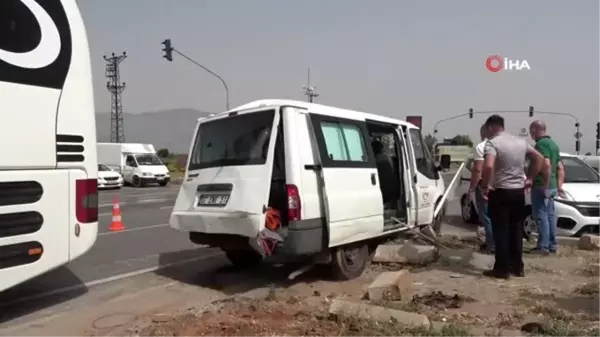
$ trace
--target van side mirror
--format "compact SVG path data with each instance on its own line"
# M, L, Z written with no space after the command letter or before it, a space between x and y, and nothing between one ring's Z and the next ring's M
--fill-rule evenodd
M440 167L443 169L449 169L451 164L451 156L448 154L442 154L440 160Z

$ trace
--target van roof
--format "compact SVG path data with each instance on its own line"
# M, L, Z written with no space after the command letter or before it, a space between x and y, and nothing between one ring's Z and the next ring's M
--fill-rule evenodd
M360 120L368 119L382 122L386 122L395 124L404 125L410 128L419 128L411 123L402 120L384 116L352 110L340 108L319 104L302 101L283 99L263 99L250 102L221 113L211 115L208 119L214 117L221 116L232 112L271 106L293 106L306 109L319 114L331 115L344 118ZM198 121L207 119L206 117L198 118Z

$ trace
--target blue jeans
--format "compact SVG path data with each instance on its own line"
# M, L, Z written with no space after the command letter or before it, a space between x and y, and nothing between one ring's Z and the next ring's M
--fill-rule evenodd
M483 197L483 190L478 186L475 190L475 195L479 218L484 228L485 234L485 240L487 249L493 249L495 245L494 243L491 222L488 211L488 203Z
M556 232L557 220L555 212L555 203L554 199L557 194L557 189L547 189L538 187L534 187L531 192L532 211L538 225L538 237L537 248L546 251L556 251L557 247L556 238Z

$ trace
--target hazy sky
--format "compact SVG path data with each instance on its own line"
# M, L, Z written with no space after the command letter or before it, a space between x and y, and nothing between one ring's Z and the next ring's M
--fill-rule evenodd
M413 114L423 114L425 132L431 132L434 123L440 119L467 112L471 107L477 110L525 110L532 104L537 110L573 113L582 123L582 151L594 151L595 124L599 119L599 0L558 0L502 1L460 0L447 1L367 0L292 1L274 0L233 1L225 0L79 0L79 4L87 27L91 47L97 111L108 111L110 99L105 87L103 54L127 52L129 56L122 64L123 80L128 83L123 98L125 112L144 112L175 108L189 108L216 113L225 109L224 89L217 79L177 55L171 64L163 58L161 41L170 37L174 46L223 77L229 86L231 107L262 98L288 98L306 100L301 88L307 81L307 67L311 68L311 80L320 95L316 102L401 118ZM548 121L550 132L566 151L574 151L574 123L570 117L538 116ZM485 68L485 59L494 53L513 60L527 60L532 70L492 73ZM465 133L476 136L485 115L441 124L438 129L442 137ZM525 113L505 115L509 130L516 133L531 122Z

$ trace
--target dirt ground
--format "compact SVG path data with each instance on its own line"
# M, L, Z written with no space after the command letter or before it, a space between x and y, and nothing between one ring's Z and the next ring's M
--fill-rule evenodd
M482 277L481 272L489 267L490 256L481 255L474 260L472 253L478 242L443 237L444 244L453 248L452 254L444 254L433 264L418 267L403 265L372 265L360 279L344 282L324 281L323 271L317 270L308 272L292 283L273 284L264 291L245 296L231 296L228 300L216 302L201 308L183 308L181 312L161 314L138 324L129 330L130 335L145 336L176 336L205 335L220 336L243 335L302 335L309 336L342 335L363 335L386 336L409 335L446 336L514 335L533 334L551 336L599 335L599 314L598 253L563 247L555 256L540 256L526 255L526 277L507 280L494 280ZM379 323L329 315L328 308L333 298L338 298L424 314L433 322L430 329L408 327L395 322ZM365 289L381 271L410 269L414 279L411 289L399 299L381 300L375 303L364 300ZM463 257L458 259L447 256Z

